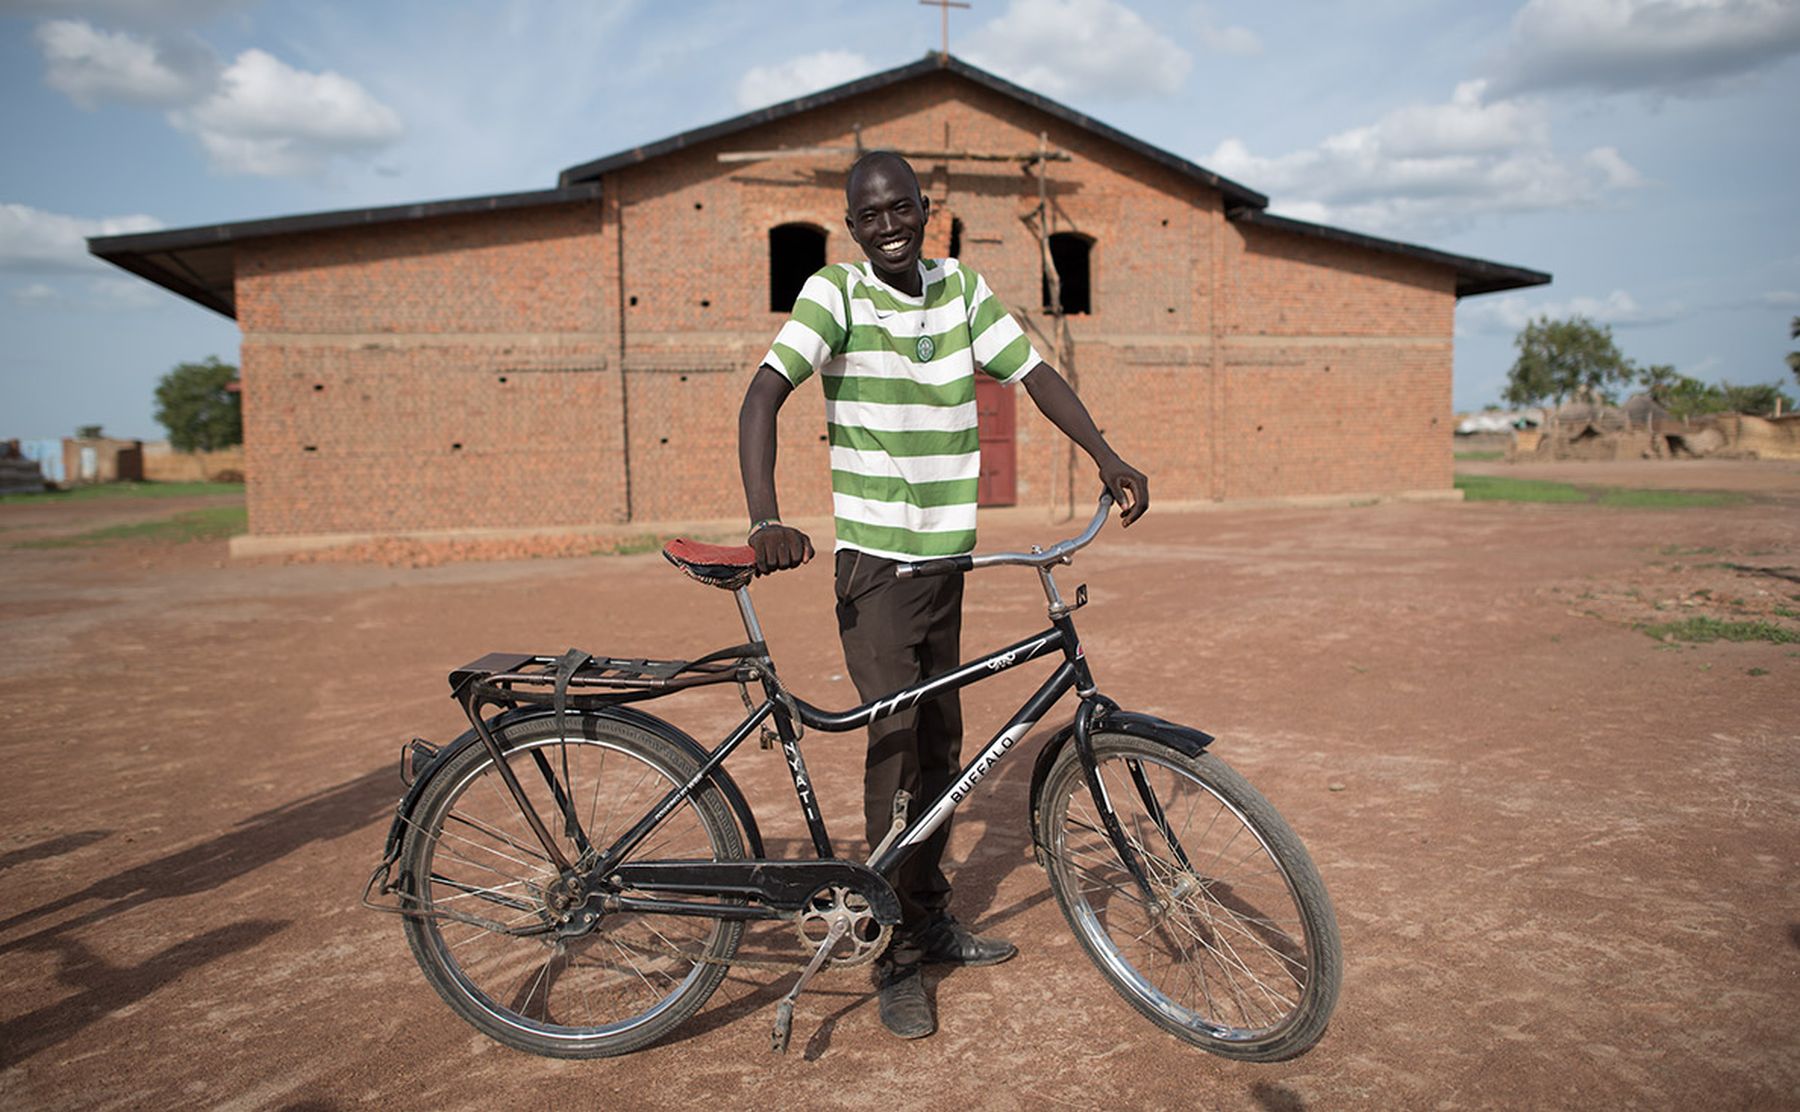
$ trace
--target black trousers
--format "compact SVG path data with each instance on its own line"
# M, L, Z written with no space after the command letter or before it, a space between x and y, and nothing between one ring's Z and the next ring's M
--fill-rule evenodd
M894 576L895 561L842 549L835 556L837 616L848 672L863 701L869 701L952 669L960 663L963 576L954 575L902 580ZM952 692L870 724L865 770L865 833L872 848L885 836L891 824L893 795L902 787L912 795L908 821L955 779L960 767L962 722L959 692ZM917 951L904 942L933 916L947 908L951 885L940 867L951 824L946 821L890 878L902 905L903 921L891 955L904 962Z

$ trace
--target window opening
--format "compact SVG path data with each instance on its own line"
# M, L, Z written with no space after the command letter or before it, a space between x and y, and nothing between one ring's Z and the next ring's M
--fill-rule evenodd
M826 264L826 232L822 229L808 224L785 224L769 229L770 287L770 311L781 313L790 313L807 279Z
M1077 233L1061 232L1048 236L1050 258L1058 280L1060 304L1053 304L1051 284L1048 273L1043 278L1042 298L1045 311L1085 315L1091 312L1090 256L1093 240Z

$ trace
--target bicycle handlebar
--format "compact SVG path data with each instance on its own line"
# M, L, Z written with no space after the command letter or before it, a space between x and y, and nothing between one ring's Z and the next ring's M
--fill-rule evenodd
M1105 522L1107 514L1115 503L1109 492L1103 492L1099 498L1096 513L1084 531L1076 537L1061 541L1044 550L1029 553L1003 552L937 558L914 562L899 563L896 568L897 578L922 577L969 571L977 568L1007 565L1019 565L1039 568L1069 562L1073 553L1092 542Z

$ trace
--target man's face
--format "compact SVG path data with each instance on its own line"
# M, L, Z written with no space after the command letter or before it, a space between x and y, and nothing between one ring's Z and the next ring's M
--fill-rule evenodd
M929 202L918 191L916 180L897 160L880 160L864 166L849 187L846 222L849 232L882 277L892 284L910 284L923 247L923 232L929 217Z

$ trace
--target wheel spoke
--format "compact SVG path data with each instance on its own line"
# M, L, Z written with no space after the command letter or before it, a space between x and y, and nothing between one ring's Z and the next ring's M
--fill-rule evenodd
M538 1053L594 1055L625 1052L655 1039L699 1006L718 984L743 929L740 923L657 913L611 912L573 934L553 920L547 897L561 890L581 898L575 878L559 876L483 750L441 771L447 784L436 792L427 784L409 827L404 870L415 878L423 914L406 923L432 982L459 1013L496 1039ZM672 747L621 725L592 717L581 736L549 732L547 722L526 723L507 739L508 762L534 762L534 747L548 755L593 844L601 849L697 769L658 752ZM722 797L709 784L674 809L636 851L684 861L741 860L743 848ZM561 815L552 790L536 775L520 777L540 815ZM564 820L558 816L550 825L563 841Z
M1106 735L1096 746L1097 772L1119 819L1119 828L1156 901L1148 906L1099 820L1073 752L1053 769L1039 836L1059 902L1106 976L1151 1019L1194 1042L1228 1056L1273 1060L1298 1054L1319 1037L1335 993L1336 936L1316 940L1291 871L1301 867L1321 894L1309 862L1285 860L1250 818L1281 828L1280 818L1248 786L1212 758L1189 758L1120 735ZM1320 985L1316 952L1330 953L1329 983Z

